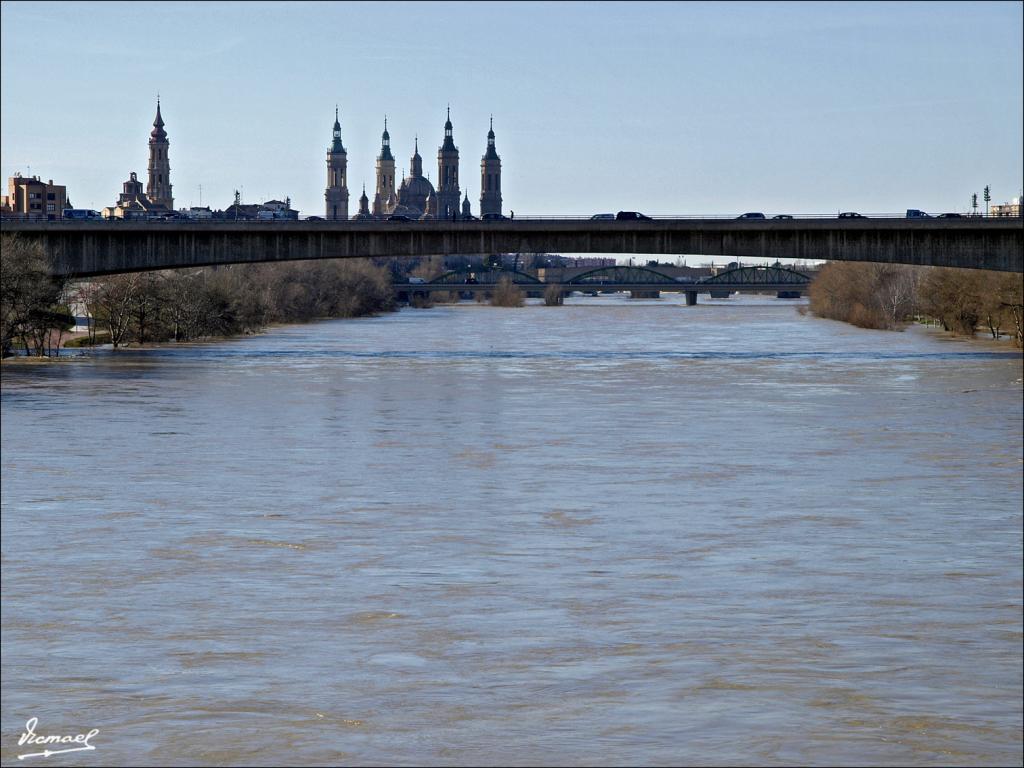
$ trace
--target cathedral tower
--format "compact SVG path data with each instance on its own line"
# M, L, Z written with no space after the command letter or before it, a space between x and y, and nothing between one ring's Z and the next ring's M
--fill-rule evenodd
M326 218L329 220L348 219L348 209L349 195L347 187L347 154L342 144L340 124L336 107L336 117L333 128L333 139L332 144L327 153L327 165L328 169L327 186L325 193L326 209Z
M490 129L487 135L487 149L481 160L481 182L480 215L491 213L501 214L502 207L501 184L501 162L495 148L495 136L493 130L493 118L492 116Z
M448 108L448 116L444 128L444 140L438 152L437 218L451 220L457 217L461 200L458 179L459 152L453 141L453 130Z
M173 210L172 186L169 179L169 173L170 169L168 155L169 144L160 110L160 102L158 97L157 111L149 141L150 155L148 169L148 181L146 189L146 196L154 203L165 206L168 210Z
M390 149L390 138L387 128L387 119L385 116L384 130L382 136L381 150L376 162L376 191L373 206L373 215L379 216L391 213L397 201L395 187L395 161Z

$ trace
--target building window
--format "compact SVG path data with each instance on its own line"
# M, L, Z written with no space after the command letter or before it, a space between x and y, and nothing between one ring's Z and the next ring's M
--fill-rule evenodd
M47 203L47 212L51 212L55 211L55 204L53 203Z
M47 193L47 200L54 200L57 198L56 197L55 193L49 192L51 193Z
M37 192L30 192L29 195L29 199L32 200L37 200L41 198L41 193Z
M41 204L36 202L34 202L30 204L30 209L35 210L40 210L41 208Z

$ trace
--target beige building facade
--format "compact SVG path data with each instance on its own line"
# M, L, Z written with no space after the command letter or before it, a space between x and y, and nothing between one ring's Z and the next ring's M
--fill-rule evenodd
M1022 217L1022 197L1018 196L1007 203L992 205L990 208L990 216L995 217Z
M0 210L3 214L25 218L54 220L63 218L63 211L68 207L66 187L62 185L55 185L52 179L44 183L38 176L26 177L16 174L8 179L8 194L3 196L0 202Z

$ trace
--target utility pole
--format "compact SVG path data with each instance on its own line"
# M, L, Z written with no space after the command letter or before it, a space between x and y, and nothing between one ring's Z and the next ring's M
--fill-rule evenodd
M986 218L989 214L989 205L991 198L990 189L990 185L985 185L983 192L983 199L985 203L986 207Z

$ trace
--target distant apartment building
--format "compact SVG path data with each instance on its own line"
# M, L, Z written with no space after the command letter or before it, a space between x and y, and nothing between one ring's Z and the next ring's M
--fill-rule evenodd
M24 177L18 174L8 179L8 194L3 196L0 211L4 215L52 220L63 218L63 210L68 207L66 187L62 185L55 185L52 179L47 182L42 182L38 176Z
M1007 203L992 205L990 208L990 216L995 217L1022 217L1022 196L1017 196Z
M562 258L565 266L570 267L582 267L599 268L615 266L617 262L615 258L599 257L563 257Z

